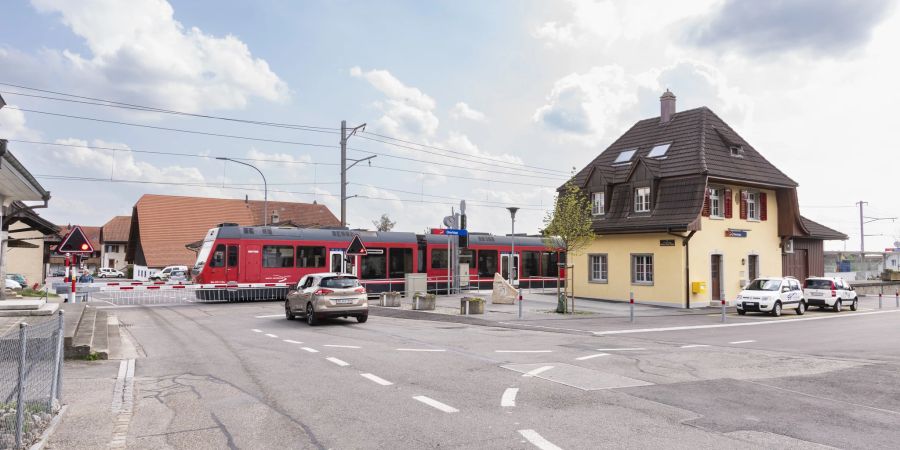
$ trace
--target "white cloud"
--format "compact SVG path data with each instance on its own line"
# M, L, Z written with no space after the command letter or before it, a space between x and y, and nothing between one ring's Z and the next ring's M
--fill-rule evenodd
M450 117L457 120L463 119L467 119L478 122L486 121L486 114L471 107L466 102L457 102L451 110L450 113Z
M91 54L83 55L71 50L47 50L30 59L8 52L0 54L0 64L10 58L40 66L52 80L67 80L81 92L89 90L103 93L103 97L125 98L153 105L192 112L244 108L253 96L272 101L284 101L288 96L288 88L263 59L254 58L246 44L233 35L217 37L206 34L196 27L186 28L175 19L172 6L164 0L136 0L125 2L110 0L94 0L75 2L60 0L31 0L36 9L44 13L59 13L62 21L73 33L82 38ZM35 72L24 66L22 73Z
M26 118L22 111L8 107L0 108L0 137L7 139L40 140L40 133L29 128L26 124ZM15 107L15 105L9 105L7 106Z
M433 111L436 105L434 100L417 88L408 86L403 83L386 70L375 70L363 71L359 66L351 68L350 74L355 77L362 78L386 96L386 101L376 105L382 110L383 114L377 122L381 130L393 136L411 139L426 139L434 135L437 130L439 122Z
M300 169L306 167L306 163L312 162L312 158L308 155L293 155L285 153L281 153L277 152L269 153L259 150L254 147L247 152L247 158L253 160L248 162L254 165L261 168L293 170Z

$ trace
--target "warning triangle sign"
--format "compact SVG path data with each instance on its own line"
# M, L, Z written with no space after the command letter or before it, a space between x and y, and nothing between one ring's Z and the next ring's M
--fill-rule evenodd
M90 241L79 226L74 226L63 239L57 250L58 253L78 253L85 254L94 252L94 249Z
M347 255L367 255L367 250L361 241L358 235L354 235L353 239L347 249Z

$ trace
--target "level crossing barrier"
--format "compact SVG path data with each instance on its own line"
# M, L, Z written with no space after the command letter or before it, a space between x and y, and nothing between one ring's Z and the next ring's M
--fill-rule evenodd
M284 300L292 284L284 283L235 283L213 284L166 284L144 283L118 283L95 286L90 286L98 290L86 294L86 300L107 303L117 306L130 305L143 305L197 303L232 302L265 301L275 301Z

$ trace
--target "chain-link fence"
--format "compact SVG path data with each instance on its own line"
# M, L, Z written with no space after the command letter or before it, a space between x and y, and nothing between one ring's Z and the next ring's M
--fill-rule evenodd
M62 376L63 336L64 325L62 310L50 319L34 325L23 323L17 329L13 329L0 337L0 449L19 449L28 446L37 439L50 422L53 415L59 408Z

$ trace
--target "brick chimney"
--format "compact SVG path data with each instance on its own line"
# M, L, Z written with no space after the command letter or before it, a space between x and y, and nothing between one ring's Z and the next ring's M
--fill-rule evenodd
M669 122L674 115L676 110L676 96L667 89L665 93L660 97L661 106L661 110L660 123L665 123Z

